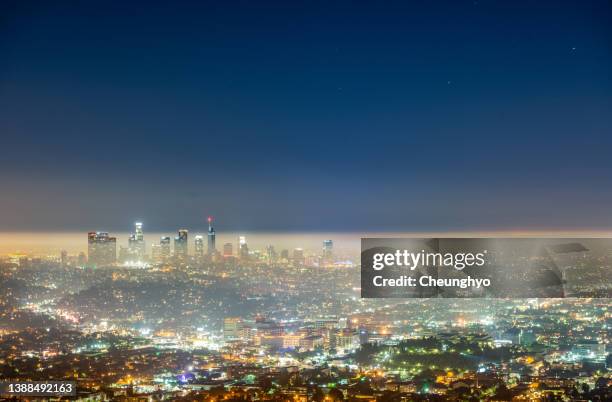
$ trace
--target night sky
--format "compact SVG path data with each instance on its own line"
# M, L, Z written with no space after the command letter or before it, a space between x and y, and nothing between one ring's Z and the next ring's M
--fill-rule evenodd
M605 1L455 1L281 3L219 1L215 3L154 2L126 5L126 1L48 2L3 1L0 5L0 230L130 230L134 220L143 220L148 230L203 227L206 215L215 215L218 230L341 231L363 230L378 231L612 228L612 3Z

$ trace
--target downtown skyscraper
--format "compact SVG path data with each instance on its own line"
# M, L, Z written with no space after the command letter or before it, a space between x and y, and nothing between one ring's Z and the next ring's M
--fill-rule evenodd
M210 215L207 219L208 223L208 240L207 245L208 247L207 252L209 256L215 255L216 253L216 234L214 229L212 225L213 221L213 219Z
M171 254L171 238L168 236L161 236L159 244L153 244L151 249L152 259L155 263L166 263L170 260Z
M135 232L130 235L128 241L128 252L131 258L141 261L145 259L146 250L144 238L143 228L143 224L140 222L135 222Z
M175 258L180 262L186 262L188 258L188 230L184 229L180 229L178 233L174 240L174 250Z
M249 255L249 251L247 243L246 238L245 236L239 236L239 242L238 247L239 257L244 260L248 260Z
M111 265L116 262L116 238L111 236L106 232L88 232L88 265L97 267L102 266Z
M195 238L195 248L194 246L196 260L201 261L203 260L204 254L204 239L202 235L196 235Z

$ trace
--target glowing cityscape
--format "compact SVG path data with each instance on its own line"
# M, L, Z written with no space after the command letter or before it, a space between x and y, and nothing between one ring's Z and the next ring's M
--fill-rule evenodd
M241 234L218 250L212 216L208 218L206 237L179 228L174 235L148 236L144 222L136 222L123 247L112 233L93 231L80 235L88 251L39 257L25 252L4 255L0 260L2 287L0 326L1 376L5 379L35 380L66 379L76 381L79 400L235 400L485 400L606 400L610 391L610 327L612 319L609 299L360 299L359 248L337 250L333 238L320 238L320 248L277 248L273 243L261 248L249 246L249 237Z
M2 0L0 8L0 401L413 402L493 402L612 401L612 134L612 1L601 0L253 1L44 1ZM565 239L545 247L533 239Z

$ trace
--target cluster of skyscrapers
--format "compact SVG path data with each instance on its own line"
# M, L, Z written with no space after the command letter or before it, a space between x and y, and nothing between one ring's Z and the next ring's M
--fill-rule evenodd
M109 236L108 232L88 232L88 261L90 266L97 266L112 265L118 261L123 262L139 263L147 260L146 248L142 222L136 222L134 232L129 235L127 248L121 245L117 256L117 238ZM156 262L168 262L172 256L179 262L186 262L189 257L189 231L181 228L174 240L174 254L171 249L171 238L167 236L161 236L159 244L151 244L151 259ZM215 233L212 217L208 217L208 235L207 248L205 252L203 236L199 235L195 237L195 258L203 258L207 255L212 257L217 254L215 243Z
M286 261L301 266L305 264L306 260L303 248L296 248L290 256L289 250L282 250L279 255L272 244L265 248L265 254L255 250L250 250L245 236L239 236L237 246L236 254L234 254L234 245L228 242L223 245L221 252L216 249L216 232L213 225L213 217L207 217L208 228L206 238L206 243L203 235L196 235L193 242L193 249L191 253L189 233L188 229L179 229L174 239L169 236L162 236L158 242L150 244L150 254L148 254L143 231L143 225L140 221L135 223L134 232L129 235L127 246L119 246L117 251L117 238L110 236L108 232L88 232L88 257L87 266L96 267L115 264L140 265L148 263L161 264L166 263L185 264L193 260L197 262L211 261L237 258L244 261L254 258L265 260L269 262ZM333 264L333 240L324 240L320 263L325 266Z
M100 266L114 264L116 261L116 237L112 237L106 232L88 232L88 254L89 260L91 265Z

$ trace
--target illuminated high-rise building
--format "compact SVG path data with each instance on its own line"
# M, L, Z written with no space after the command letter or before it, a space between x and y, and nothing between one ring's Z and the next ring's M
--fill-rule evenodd
M276 262L277 258L277 254L273 245L269 245L266 249L266 255L268 263L272 263Z
M116 237L110 237L107 232L88 232L88 260L89 264L96 267L100 266L113 265L116 261Z
M202 260L204 256L204 241L203 236L199 235L198 235L196 236L195 237L195 255L198 260Z
M233 256L233 247L232 243L225 243L223 247L223 256L225 257L229 257Z
M247 246L246 237L244 236L239 236L239 254L241 259L248 259L249 255L248 244Z
M212 225L213 219L210 215L207 220L208 222L208 244L207 242L208 248L208 255L212 255L216 254L216 246L215 244L216 240L216 236L215 231Z
M143 224L140 222L136 222L135 225L135 234L134 232L136 244L135 242L136 247L138 250L139 257L144 258L146 251L144 237L143 228Z
M324 240L323 243L323 251L322 260L321 262L323 266L332 266L334 262L333 255L333 241L331 240Z
M164 261L162 257L162 249L161 244L151 244L151 258L154 263L161 263Z
M326 257L331 257L333 252L333 241L331 240L324 240L323 243L323 256Z
M65 250L61 250L60 257L60 263L62 267L64 267L66 266L68 262L68 258L67 251Z
M122 247L120 251L120 259L123 263L128 260L133 261L145 261L145 244L144 239L143 226L141 222L135 222L135 232L131 234L128 239L128 248L126 249Z
M160 258L162 262L166 262L170 259L171 253L171 238L168 236L162 236L160 240Z
M175 257L180 261L186 261L188 257L188 230L184 229L178 230L178 236L174 240L174 249Z
M305 261L303 249L301 248L295 248L293 252L293 264L296 266L303 266Z
M138 260L137 255L136 257L136 252L131 249L131 247L129 247L119 246L118 259L119 262L123 264L129 262L133 263L134 262ZM128 243L130 243L132 239L131 240L131 235L129 239L128 238Z

